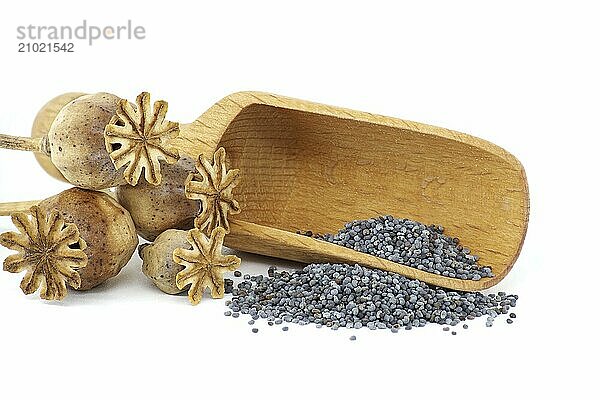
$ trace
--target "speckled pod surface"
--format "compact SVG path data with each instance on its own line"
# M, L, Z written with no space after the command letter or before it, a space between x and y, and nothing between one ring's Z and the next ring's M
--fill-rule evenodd
M79 290L88 290L117 275L130 259L138 244L138 239L133 221L129 213L107 194L78 188L72 188L62 192L39 203L40 208L47 212L53 209L57 209L66 222L75 224L79 230L80 236L87 242L87 247L84 251L88 258L87 264L78 271L81 277L81 285Z
M122 171L117 171L114 166L105 147L104 138L104 128L115 114L120 98L108 93L96 93L79 97L64 106L56 116L48 132L48 140L50 144L51 158L54 165L67 180L74 185L79 187L97 190L117 186L125 183Z
M158 185L153 185L141 179L136 186L124 185L117 187L115 192L119 203L129 211L134 221L139 235L147 240L152 241L160 234L168 229L178 229L187 230L194 227L194 219L201 209L201 203L196 200L187 199L184 192L184 183L189 173L194 171L194 161L190 158L182 158L175 164L162 164L162 182Z
M191 249L192 247L187 240L188 231L183 230L169 229L160 234L153 243L140 245L139 254L143 261L142 270L145 275L162 291L168 294L177 294L183 292L185 288L179 289L176 283L176 276L185 267L176 263L173 258L173 251L178 248Z

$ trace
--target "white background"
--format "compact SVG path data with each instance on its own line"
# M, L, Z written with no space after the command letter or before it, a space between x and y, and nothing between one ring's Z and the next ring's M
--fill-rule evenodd
M531 191L531 221L523 252L510 275L494 289L520 294L513 326L499 320L490 330L483 320L471 321L469 330L451 336L438 325L394 334L387 331L336 331L291 325L289 333L259 322L260 334L252 334L245 319L224 318L224 302L206 298L198 307L189 306L185 297L163 295L143 277L137 255L117 278L88 293L71 293L63 303L50 303L19 292L20 276L0 272L0 398L212 398L403 398L407 396L461 398L548 397L597 398L598 347L597 312L598 228L597 185L599 86L598 12L591 2L484 2L480 1L328 3L318 2L193 2L55 2L10 2L0 14L0 132L27 135L36 111L50 98L66 91L108 91L133 100L142 89L169 101L170 120L190 121L226 94L241 90L260 90L447 127L485 138L509 150L525 164ZM119 25L130 19L147 29L145 41L98 41L91 47L79 42L75 54L17 54L17 25L79 25L84 18L94 25ZM68 186L46 176L30 154L0 151L0 202L45 198ZM264 273L273 260L243 254L242 270ZM0 217L0 232L11 229L10 218ZM356 343L347 340L351 333L358 336ZM0 248L1 259L10 253Z

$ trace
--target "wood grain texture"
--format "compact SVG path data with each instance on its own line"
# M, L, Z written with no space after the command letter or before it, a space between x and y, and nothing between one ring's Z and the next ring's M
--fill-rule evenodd
M478 138L450 130L413 122L259 92L241 92L225 97L191 124L182 125L180 136L175 141L181 152L194 156L213 153L219 145L225 147L232 168L241 169L241 181L235 192L243 211L232 219L284 231L289 234L274 235L271 229L233 229L225 244L247 251L305 262L332 260L314 258L314 253L298 250L297 243L316 243L295 236L294 231L305 230L322 233L338 231L346 221L390 214L396 217L443 225L448 235L459 237L462 244L480 256L480 264L490 266L496 277L477 281L462 281L412 269L402 273L441 286L465 290L479 290L493 286L506 276L517 259L526 233L529 209L528 189L524 169L516 158L498 146ZM355 254L353 260L364 259L364 255ZM335 247L339 255L346 250Z
M59 111L67 104L73 100L85 94L86 93L73 92L62 94L48 101L40 110L35 117L31 130L31 136L34 138L42 138L48 134L51 125ZM47 155L40 153L34 153L37 161L48 174L62 181L66 182L66 180L55 166Z

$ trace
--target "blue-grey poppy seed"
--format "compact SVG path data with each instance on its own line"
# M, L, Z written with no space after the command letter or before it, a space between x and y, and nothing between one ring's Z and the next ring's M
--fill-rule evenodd
M389 329L393 330L419 328L431 323L446 325L443 331L449 331L451 326L457 326L460 322L486 316L486 326L492 326L494 319L516 305L518 295L484 294L477 292L461 292L440 288L390 272L354 265L325 263L308 265L301 270L276 272L254 276L246 275L244 280L238 283L229 306L232 311L250 316L254 320L260 318L267 319L269 325L287 322L302 325L311 324L336 330L341 327L349 329ZM433 269L447 277L453 274L462 279L473 279L475 274L485 277L493 276L489 267L479 267L476 263L477 259L453 239L442 236L443 229L438 226L426 226L415 221L395 219L388 216L363 221L355 221L345 225L345 229L335 234L337 244L375 255L407 261L424 270ZM353 243L355 237L359 237L359 241Z
M367 253L425 271L455 278L475 280L494 276L490 267L477 265L479 257L470 255L470 250L459 245L458 239L443 235L443 226L427 226L418 222L406 219L397 219L390 216L384 216L367 220L358 220L347 223L343 229L334 234L318 235L319 239Z

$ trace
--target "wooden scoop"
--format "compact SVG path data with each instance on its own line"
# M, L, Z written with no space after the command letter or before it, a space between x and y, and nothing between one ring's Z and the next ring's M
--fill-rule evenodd
M356 263L395 272L436 285L459 290L481 290L493 286L505 277L517 259L526 233L529 209L528 187L523 167L514 156L492 143L461 133L428 125L259 92L239 92L225 97L190 124L182 124L180 136L174 141L181 152L196 158L199 154L211 154L220 146L225 148L232 168L240 168L241 182L234 192L242 210L240 214L231 217L231 233L226 237L225 245L239 250L303 262L335 262ZM300 229L323 233L335 233L348 221L388 215L444 226L446 235L460 238L461 244L480 256L479 264L490 266L495 276L477 281L454 279L422 271L294 233Z
M243 212L232 217L231 234L226 237L226 245L240 250L304 262L338 262L355 263L400 273L435 285L462 290L479 290L491 287L505 277L518 257L526 232L529 209L528 189L524 169L516 158L501 148L483 140L464 134L423 124L263 93L243 92L225 97L192 123L181 128L180 148L194 153L211 152L221 145L226 149L232 167L240 169L241 181L235 193ZM475 281L449 278L415 269L318 240L295 234L298 229L322 233L335 233L348 221L388 214L429 224L444 225L446 234L460 238L462 244L480 256L479 264L490 266L495 276Z

